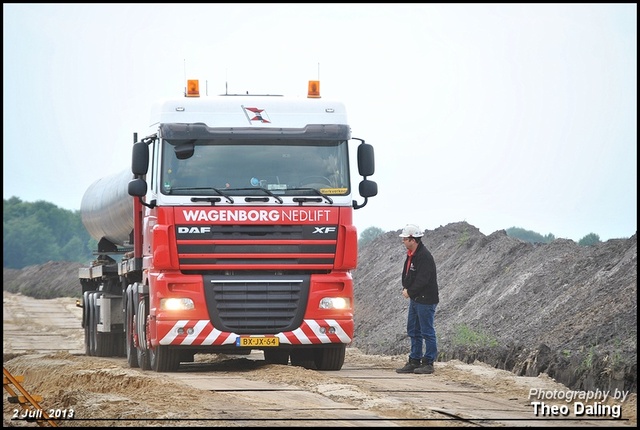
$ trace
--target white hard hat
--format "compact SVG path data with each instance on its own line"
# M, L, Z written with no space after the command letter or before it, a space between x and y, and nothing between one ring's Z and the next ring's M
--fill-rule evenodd
M425 234L423 232L417 225L413 224L407 224L403 229L400 235L398 236L403 237L421 237Z

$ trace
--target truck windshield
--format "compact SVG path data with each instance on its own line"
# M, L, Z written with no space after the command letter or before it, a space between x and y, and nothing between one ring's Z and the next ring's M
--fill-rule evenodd
M321 194L344 195L349 194L349 166L347 141L298 141L294 140L280 141L257 141L219 140L215 141L196 141L193 155L187 159L180 160L176 157L173 145L163 140L161 183L163 194L182 195L212 195L212 188L220 190L226 195L264 195L264 189L274 194L287 195Z

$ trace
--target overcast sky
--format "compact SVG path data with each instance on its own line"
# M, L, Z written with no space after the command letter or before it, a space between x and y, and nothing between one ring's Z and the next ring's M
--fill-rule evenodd
M321 96L345 102L354 137L362 138L375 147L378 195L353 214L359 232L371 226L394 231L411 222L429 230L454 222L467 221L486 235L513 226L577 241L592 232L603 240L631 237L637 229L637 3L630 4L202 4L3 4L3 197L32 202L44 200L69 210L79 210L84 191L98 178L129 167L134 132L147 135L151 105L156 99L183 95L186 78L199 78L201 91L213 94L247 92L304 96L309 79L321 79ZM357 191L358 176L351 183Z

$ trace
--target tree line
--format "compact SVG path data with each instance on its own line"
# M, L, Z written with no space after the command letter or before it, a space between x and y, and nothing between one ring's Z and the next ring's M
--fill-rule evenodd
M97 241L90 236L83 224L79 210L73 211L59 208L55 205L46 201L24 202L17 196L9 199L3 199L3 268L9 268L20 269L27 266L43 264L50 261L87 262L93 259L92 250L97 249Z
M46 201L24 202L18 196L3 200L3 268L20 269L27 266L43 264L50 261L88 262L93 259L93 250L97 249L97 241L90 236L83 224L79 210L73 211L59 208L55 205ZM544 235L518 227L506 228L507 235L532 243L549 243L556 239L552 233ZM361 232L358 245L363 246L385 232L380 227L369 227ZM598 234L590 233L577 242L582 246L589 246L601 242Z

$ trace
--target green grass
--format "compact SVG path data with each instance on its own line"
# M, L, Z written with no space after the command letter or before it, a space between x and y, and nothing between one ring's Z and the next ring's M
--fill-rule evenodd
M454 336L452 341L454 345L462 346L485 347L494 347L498 346L498 342L496 338L479 330L475 330L466 325L456 325Z

